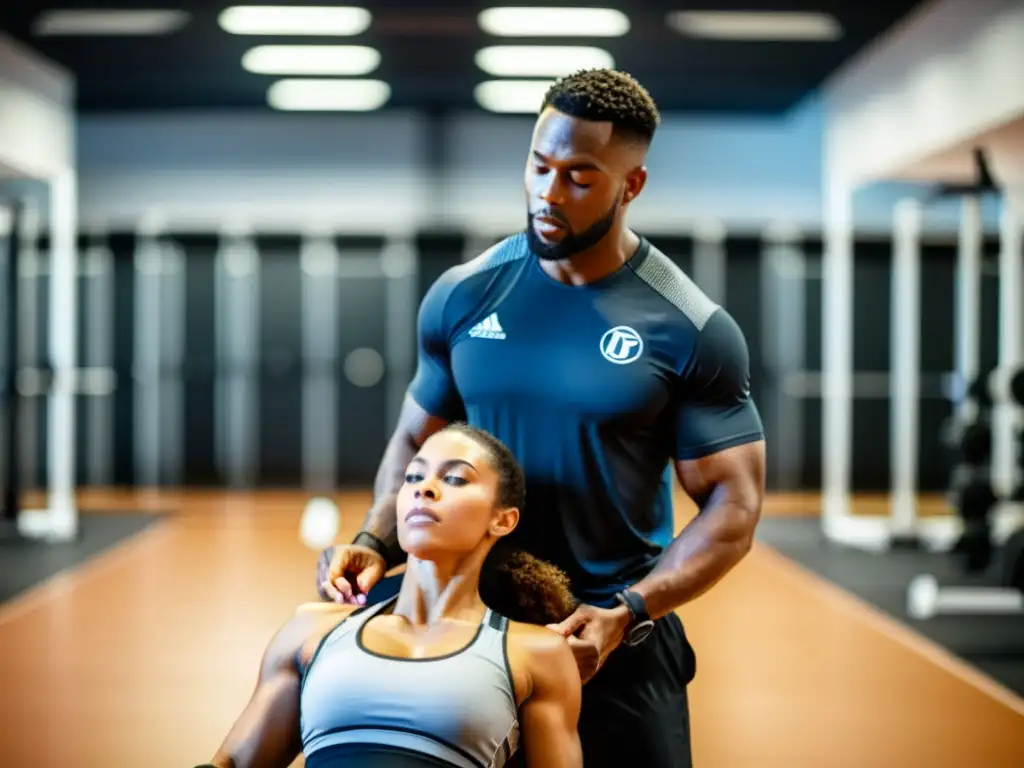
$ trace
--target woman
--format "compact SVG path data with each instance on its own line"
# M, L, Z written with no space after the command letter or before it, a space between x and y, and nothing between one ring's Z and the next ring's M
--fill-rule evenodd
M407 573L397 596L368 608L323 603L307 604L275 635L265 652L255 692L210 765L219 767L288 766L301 751L309 768L365 768L416 767L498 768L519 748L528 766L575 768L583 764L577 730L582 688L575 659L564 639L540 625L559 622L575 608L564 573L521 552L504 557L491 549L516 527L525 494L522 470L506 447L489 434L463 424L453 424L429 438L411 462L397 500L399 540L408 557Z

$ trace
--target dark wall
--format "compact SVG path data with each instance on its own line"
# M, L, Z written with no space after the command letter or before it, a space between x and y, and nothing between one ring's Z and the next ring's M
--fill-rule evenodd
M163 391L180 391L179 405L168 417L180 435L179 456L160 460L155 481L199 485L229 485L232 477L218 453L218 430L224 422L219 391L230 380L250 393L253 405L251 484L266 486L298 486L308 481L303 435L309 424L330 424L336 439L332 449L336 483L344 485L370 484L389 435L389 391L404 387L416 364L411 355L370 386L354 384L344 370L352 350L387 348L387 277L336 278L335 359L315 360L304 355L302 241L298 236L258 236L260 278L253 294L259 363L250 369L224 356L217 343L218 293L215 262L221 240L211 234L176 234L167 237L184 257L181 290L182 354L159 369ZM109 360L117 384L112 391L79 395L78 465L80 481L126 484L154 481L152 474L140 476L141 434L135 401L153 375L138 371L140 320L135 261L138 242L133 235L115 234L104 239L113 260L107 307L111 320ZM922 385L920 431L920 483L925 490L943 489L947 481L947 458L938 438L952 407L943 393L942 379L953 367L953 305L955 244L925 244L922 272ZM762 241L755 237L727 237L726 305L745 333L750 347L754 396L760 405L778 396L784 374L765 365L762 350L764 308ZM884 378L889 369L890 241L865 238L856 242L854 368ZM855 388L853 484L857 490L884 490L889 484L889 399L877 387ZM821 241L810 237L801 245L806 258L806 334L786 342L803 345L806 373L821 372ZM433 232L416 237L415 303L446 268L462 261L467 241L457 232ZM821 400L812 390L798 400L802 422L801 469L793 487L818 488L821 481ZM26 446L33 448L29 482L45 482L45 400L38 393L23 400L27 415ZM997 281L994 272L996 243L988 242L984 292L983 360L990 367L996 361ZM651 240L692 275L694 252L690 238L652 235ZM96 351L84 332L98 315L84 275L79 312L83 366ZM48 330L46 276L23 283L36 299L40 339ZM338 240L342 259L379 252L384 242L376 238ZM770 464L780 460L789 447L771 442L779 427L768 407L764 407ZM333 394L333 406L320 414L303 394L317 386ZM409 338L415 331L415 314L407 314L393 332ZM109 440L96 442L97 414L107 414ZM45 367L44 353L29 362ZM95 407L98 398L104 399L105 409ZM97 450L108 456L97 464Z

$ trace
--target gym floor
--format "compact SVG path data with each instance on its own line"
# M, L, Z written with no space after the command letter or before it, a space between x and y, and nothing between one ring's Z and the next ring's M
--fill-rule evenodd
M3 765L178 768L208 759L248 699L265 644L298 603L314 599L315 554L298 541L298 522L306 497L294 492L113 492L83 491L82 541L65 546L5 545L0 550L0 747ZM917 554L869 555L829 547L820 541L815 497L781 496L768 499L758 545L741 566L708 595L680 611L698 655L698 675L692 687L695 765L719 768L841 768L999 768L1024 765L1023 620L978 618L920 623L908 621L901 609L906 580L923 569L941 575L951 570L945 559L921 560ZM369 500L368 492L337 494L345 536L355 531ZM870 513L885 500L857 499L855 510ZM684 525L693 509L680 498L678 524Z

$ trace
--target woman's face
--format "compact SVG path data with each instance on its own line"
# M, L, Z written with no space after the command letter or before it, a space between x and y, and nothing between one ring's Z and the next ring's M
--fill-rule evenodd
M485 538L503 536L513 529L518 520L518 510L497 509L496 504L499 487L499 477L491 462L488 452L469 436L458 432L440 432L429 438L407 467L405 480L397 499L398 541L405 552L423 561L464 556L478 547Z

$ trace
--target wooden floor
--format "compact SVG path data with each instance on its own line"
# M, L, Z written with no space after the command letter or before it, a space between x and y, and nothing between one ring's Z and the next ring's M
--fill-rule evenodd
M315 555L298 540L298 521L305 498L296 493L186 494L85 492L81 499L83 508L167 510L175 514L122 545L0 607L0 764L7 766L183 768L208 759L249 696L265 643L298 603L314 598ZM711 593L680 611L698 655L698 675L691 692L695 763L698 768L1016 768L1024 765L1024 703L928 642L760 544L742 565ZM816 498L780 497L769 500L766 514L816 514ZM365 494L338 495L346 534L357 528L369 498ZM885 500L859 499L858 511L882 509ZM690 512L681 504L680 524Z

